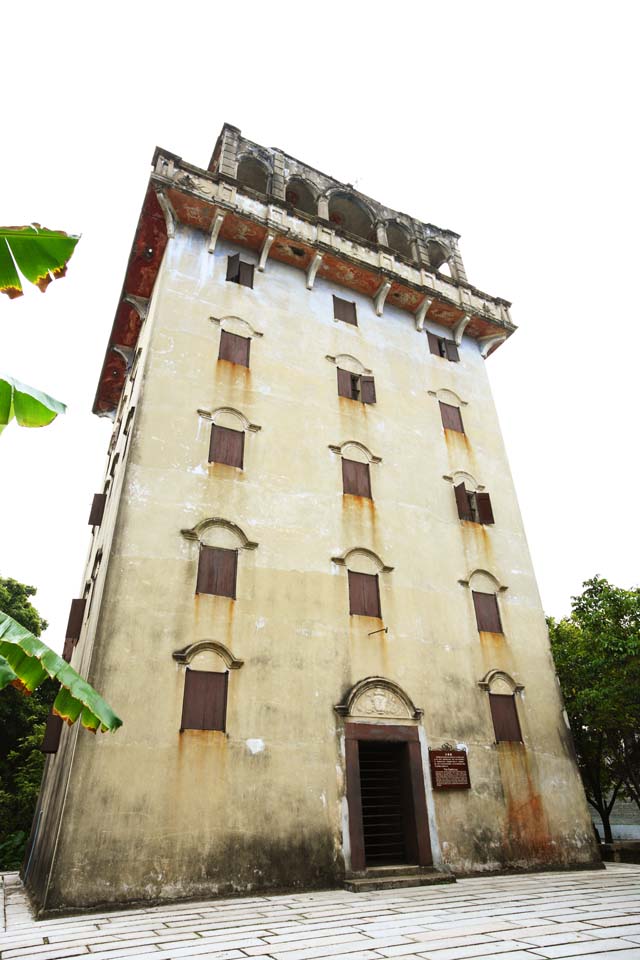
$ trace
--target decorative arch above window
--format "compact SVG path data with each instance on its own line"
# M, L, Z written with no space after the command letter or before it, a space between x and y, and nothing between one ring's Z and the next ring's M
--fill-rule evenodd
M329 449L338 455L363 462L377 464L382 462L382 458L376 456L363 444L358 441L352 440L347 440L340 444L336 445L329 444Z
M256 424L251 423L245 415L240 411L234 408L228 407L219 407L212 411L207 411L202 409L198 409L197 414L202 418L222 426L227 426L254 432L260 431L262 427Z
M382 559L373 551L367 548L361 547L357 547L347 550L344 554L332 557L331 561L336 564L344 566L353 571L372 572L376 574L380 572L390 572L394 570L394 567L386 565Z
M220 326L222 330L240 336L248 338L259 337L263 337L263 332L254 327L249 321L234 315L230 315L219 318L212 316L208 319L213 323Z
M468 401L463 400L457 393L452 390L445 388L441 388L436 391L430 390L428 391L428 395L435 398L440 402L458 406L464 406L468 405Z
M173 652L172 657L178 664L190 665L195 657L206 652L210 652L218 656L229 670L242 668L244 661L235 657L231 651L221 642L210 639L202 639Z
M236 549L255 550L259 544L250 540L239 526L225 518L217 517L210 517L202 520L192 528L179 531L185 539L199 542L204 545L225 546L231 546Z
M517 683L507 672L495 668L489 670L478 683L479 687L486 692L491 693L504 693L511 694L523 692L525 688L523 684Z

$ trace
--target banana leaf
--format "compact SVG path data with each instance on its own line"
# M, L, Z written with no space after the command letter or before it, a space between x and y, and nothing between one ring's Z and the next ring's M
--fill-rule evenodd
M0 227L0 291L12 298L21 296L23 292L20 274L44 292L51 281L65 275L68 262L80 237L69 235L65 232L46 229L37 224L27 226L15 227Z
M123 724L111 708L93 688L65 661L42 641L6 614L0 611L0 690L11 683L27 695L33 692L47 676L58 681L61 687L53 705L53 713L63 718L70 726L79 718L82 725L91 731L114 731Z
M67 406L35 388L26 385L9 376L0 374L0 433L9 422L15 417L17 422L20 426L33 427L45 426L52 422L58 414L65 412Z

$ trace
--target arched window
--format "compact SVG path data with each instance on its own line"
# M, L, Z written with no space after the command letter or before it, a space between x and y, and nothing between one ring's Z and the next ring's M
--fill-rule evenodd
M295 179L291 179L287 185L285 197L287 202L291 203L296 209L312 216L317 215L317 203L311 190L303 180Z
M173 657L178 664L185 665L182 713L180 732L187 730L226 730L227 700L229 680L229 671L237 669L243 665L243 661L236 658L226 646L216 641L205 639L196 642L180 650L174 651Z
M245 157L238 162L237 176L238 182L256 191L264 194L268 192L269 180L269 171L261 162L252 157Z
M394 568L386 566L377 554L367 548L357 547L346 552L343 556L332 558L333 562L346 566L348 574L349 604L349 614L382 619L381 609L379 583L379 573L384 572L389 572Z
M387 245L402 256L408 259L413 259L413 252L411 246L410 239L406 231L395 222L386 223Z
M497 594L502 589L494 576L486 571L476 569L469 579L478 631L498 634L502 634L503 630Z
M193 528L180 531L186 539L197 541L199 545L197 575L195 593L228 597L235 600L237 595L236 586L239 550L254 550L258 545L248 540L243 531L234 523L219 517L211 517L201 521Z
M478 685L488 693L491 714L496 742L523 742L521 728L518 716L517 702L520 692L524 689L522 685L516 683L511 676L499 670L490 670Z
M337 226L369 242L377 243L377 239L373 219L364 205L353 199L350 195L342 193L333 193L329 200L329 220Z

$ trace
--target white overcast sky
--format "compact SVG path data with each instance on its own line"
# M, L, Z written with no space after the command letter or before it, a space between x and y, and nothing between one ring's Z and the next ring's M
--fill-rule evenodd
M92 402L156 143L205 168L222 124L227 120L256 142L280 148L394 208L459 233L469 280L481 289L512 301L517 332L487 363L546 612L563 616L584 579L598 573L625 587L638 583L639 514L637 397L640 344L638 299L638 48L639 6L630 2L448 2L200 3L63 3L9 4L3 12L3 142L0 184L0 224L36 222L83 235L65 278L52 284L44 296L32 288L18 301L0 301L0 368L68 403L68 413L44 430L7 429L0 439L0 573L37 586L36 606L50 622L46 640L60 650L70 601L81 588L90 531L86 521L93 493L101 489L111 422L91 416Z

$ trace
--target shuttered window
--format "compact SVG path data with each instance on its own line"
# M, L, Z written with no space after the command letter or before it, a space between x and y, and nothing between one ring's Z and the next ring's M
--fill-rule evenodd
M63 721L62 718L56 715L51 711L48 716L46 721L43 740L39 748L42 753L52 754L56 753L58 749L61 735Z
M360 375L354 374L341 368L337 368L338 395L344 397L355 400L359 400L364 403L371 404L376 403L376 395L374 379L372 376Z
M363 403L372 404L376 403L376 397L375 386L373 377L364 375L360 377L360 398Z
M427 330L427 335L430 352L435 355L446 359L452 362L459 362L459 355L458 348L455 341L439 337Z
M352 325L357 325L356 306L354 302L347 301L334 295L333 297L334 317L337 320L343 321Z
M478 522L482 524L494 524L494 518L489 493L482 493L478 492L475 496L478 519Z
M455 498L459 517L465 520L473 520L473 513L469 494L466 490L464 483L460 483L454 487Z
M348 571L350 614L381 618L381 614L378 579L378 575L373 575Z
M77 642L80 636L86 604L86 598L72 600L65 636L65 639L70 639Z
M367 498L371 498L371 494L370 473L369 464L342 458L343 493L350 494Z
M196 594L210 594L235 598L236 594L237 551L223 548L201 545L200 549L196 590Z
M219 353L219 359L249 367L250 344L251 340L226 331L222 329L221 333Z
M240 284L251 288L253 287L254 269L253 265L240 260L240 255L236 254L228 257L226 280Z
M89 518L89 525L98 526L101 524L106 503L106 493L94 495Z
M439 401L442 423L444 428L464 433L464 429L462 421L460 409L458 407Z
M472 591L473 600L477 623L478 630L482 632L503 633L496 594Z
M489 694L490 705L496 740L497 742L506 741L522 742L522 737L515 699L515 695L501 694L493 694Z
M474 521L481 524L494 524L494 520L489 493L474 492L470 492L466 490L464 483L460 483L454 487L455 496L459 519Z
M212 425L209 453L209 462L216 462L242 468L243 464L244 440L244 432L220 426Z
M228 673L192 670L187 668L185 672L185 679L181 731L188 729L205 730L219 730L224 731L226 727L226 714L228 679Z

